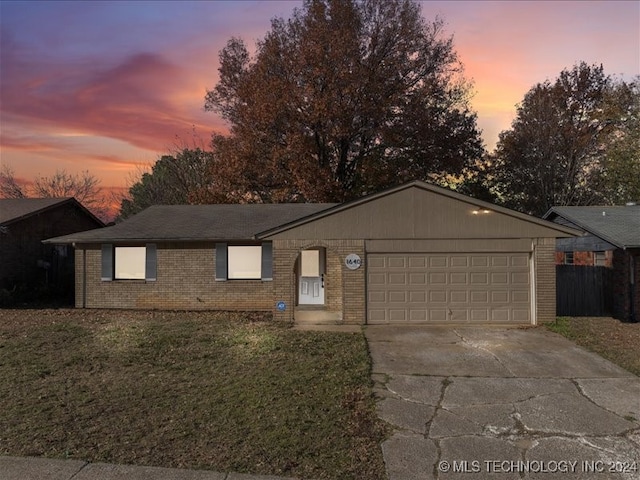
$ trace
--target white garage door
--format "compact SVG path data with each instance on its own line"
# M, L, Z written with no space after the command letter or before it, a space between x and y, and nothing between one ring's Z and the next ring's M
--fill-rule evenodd
M367 259L367 308L368 324L401 323L527 323L531 323L531 292L529 253L479 254L368 254Z

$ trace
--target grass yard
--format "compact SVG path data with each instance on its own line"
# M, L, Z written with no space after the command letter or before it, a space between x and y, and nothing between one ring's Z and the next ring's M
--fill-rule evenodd
M553 323L547 324L547 328L572 340L576 343L598 354L634 374L640 376L640 323L624 323L612 318L596 317L560 317Z
M384 467L379 444L387 431L377 418L370 383L370 359L363 334L294 331L257 315L221 313L54 310L0 310L0 455L61 457L105 462L293 476L318 479L384 479Z

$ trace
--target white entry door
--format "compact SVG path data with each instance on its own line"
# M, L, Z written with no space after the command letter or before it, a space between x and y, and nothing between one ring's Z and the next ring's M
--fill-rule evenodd
M299 286L298 299L300 305L324 305L324 289L322 267L322 250L305 250L301 252L300 261Z

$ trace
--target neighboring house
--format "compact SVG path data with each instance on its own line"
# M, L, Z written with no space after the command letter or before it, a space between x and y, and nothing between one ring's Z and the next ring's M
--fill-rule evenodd
M611 314L616 318L627 321L638 321L640 314L640 205L630 204L623 206L572 206L554 207L547 212L543 218L585 232L582 236L571 238L559 238L556 245L556 263L561 264L593 265L610 267L613 271L612 284Z
M417 181L342 204L285 204L154 206L116 226L47 240L54 244L74 244L76 248L76 305L81 308L214 309L271 311L277 320L357 324L422 323L534 324L555 319L555 275L554 254L556 238L574 235L574 230Z
M74 250L64 245L57 246L43 244L42 240L56 236L103 227L105 224L73 198L23 198L19 199L0 199L0 288L11 290L17 287L29 289L48 284L64 290L65 285L73 294Z

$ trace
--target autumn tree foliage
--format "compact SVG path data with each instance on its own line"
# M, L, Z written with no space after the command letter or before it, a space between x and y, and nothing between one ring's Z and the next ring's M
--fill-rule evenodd
M230 134L213 136L213 171L216 187L201 195L203 200L240 202L343 201L413 179L441 180L449 173L458 173L468 163L483 155L483 146L476 124L476 115L469 106L470 86L465 79L451 38L443 35L443 20L428 22L422 18L418 3L408 0L309 0L287 20L280 18L272 20L271 29L257 45L255 55L251 55L242 39L231 38L220 54L219 83L206 95L205 108L220 114L230 124Z
M622 201L627 195L640 193L640 163L638 137L638 83L628 84L605 75L603 67L582 62L569 69L563 70L555 81L540 82L530 89L517 109L517 116L510 129L502 132L495 151L484 167L485 180L497 198L509 207L536 215L543 215L551 206L572 205L609 204Z

